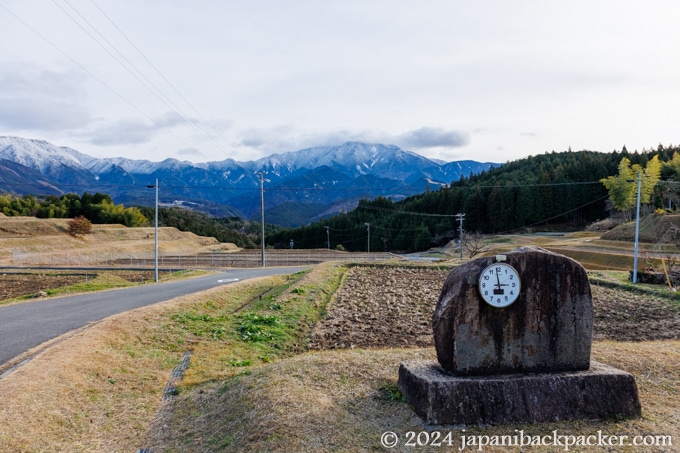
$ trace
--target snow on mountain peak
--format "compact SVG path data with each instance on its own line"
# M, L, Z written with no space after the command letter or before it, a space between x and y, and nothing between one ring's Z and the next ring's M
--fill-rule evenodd
M16 137L0 137L0 158L9 160L18 163L27 167L36 169L43 173L56 166L63 165L70 167L83 168L82 163L74 156L77 151L69 148L55 146L46 141L38 140L29 140Z

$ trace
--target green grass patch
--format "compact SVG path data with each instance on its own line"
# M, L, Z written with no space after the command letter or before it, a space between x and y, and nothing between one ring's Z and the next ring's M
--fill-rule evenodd
M274 315L263 315L253 312L249 312L244 314L241 318L238 330L242 340L249 342L253 342L270 341L284 333L277 328L281 326L278 317Z
M225 325L226 316L219 316L215 317L208 314L200 314L182 312L172 315L171 319L182 326L185 330L198 337L214 339L223 339L228 329Z
M589 280L592 285L597 285L611 288L620 289L636 293L661 297L672 300L680 304L680 293L670 290L667 286L661 285L656 285L640 283L633 284L629 278L629 272L619 271L588 271Z
M306 350L308 336L313 325L324 315L326 306L338 287L347 267L336 264L320 265L308 272L272 277L247 285L222 297L213 295L210 299L170 314L166 329L169 337L167 343L179 347L191 348L193 352L191 364L186 373L182 385L187 388L202 384L251 373L251 367L259 366Z

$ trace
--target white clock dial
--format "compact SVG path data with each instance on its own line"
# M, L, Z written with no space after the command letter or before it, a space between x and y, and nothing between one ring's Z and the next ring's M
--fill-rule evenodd
M517 300L520 292L521 285L518 271L513 267L506 263L495 263L484 268L479 277L478 283L478 287L481 297L490 305L496 307L507 307Z

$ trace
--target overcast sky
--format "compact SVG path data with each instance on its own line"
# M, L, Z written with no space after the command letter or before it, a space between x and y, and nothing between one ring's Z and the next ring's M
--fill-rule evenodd
M251 160L277 152L356 141L392 144L436 159L504 162L553 150L633 150L680 143L680 2L676 1L427 0L240 0L0 0L0 134L45 140L98 157L125 157L159 161L169 157L198 162L228 159Z

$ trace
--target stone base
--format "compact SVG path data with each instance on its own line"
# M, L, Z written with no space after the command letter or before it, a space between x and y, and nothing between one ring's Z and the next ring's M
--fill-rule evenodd
M591 362L590 370L575 372L563 372L539 374L514 374L504 375L463 377L447 374L437 361L414 360L402 363L399 370L398 387L415 412L428 424L434 425L455 424L486 424L554 422L559 420L603 418L619 416L639 416L641 411L636 384L631 374L597 362Z

